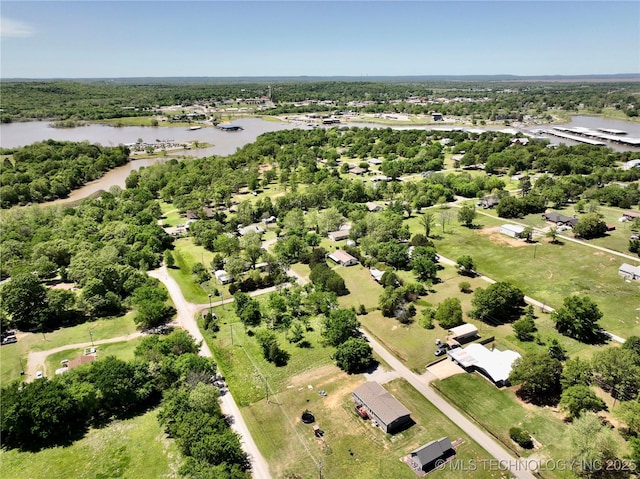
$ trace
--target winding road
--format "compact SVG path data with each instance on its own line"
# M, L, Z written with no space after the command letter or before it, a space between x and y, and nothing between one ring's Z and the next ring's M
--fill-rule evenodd
M163 265L160 269L148 272L149 276L156 278L166 286L177 311L177 321L181 327L188 331L195 340L202 343L200 354L207 357L213 356L196 323L195 315L203 306L187 302L182 293L178 284L168 273L167 268ZM271 475L266 461L259 450L249 430L231 393L227 393L220 397L222 412L233 418L232 429L240 435L242 445L244 450L249 456L252 468L253 476L258 479L270 479ZM219 301L214 305L230 303L234 298L230 298L224 301ZM265 293L264 289L253 293ZM210 306L206 304L204 308Z

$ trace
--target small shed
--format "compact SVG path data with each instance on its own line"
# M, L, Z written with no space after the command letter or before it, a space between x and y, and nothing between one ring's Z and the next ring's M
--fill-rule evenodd
M459 326L449 329L448 331L451 338L459 342L471 338L478 336L478 330L476 326L470 323L466 323Z
M216 270L214 273L215 278L219 281L222 285L230 283L232 279L231 275L224 270Z
M451 442L448 437L443 437L441 438L430 442L415 450L410 452L410 458L413 463L424 472L431 471L435 466L437 460L444 460L456 454Z
M367 201L366 206L369 212L376 212L384 210L382 209L384 208L380 205L373 202L368 202Z

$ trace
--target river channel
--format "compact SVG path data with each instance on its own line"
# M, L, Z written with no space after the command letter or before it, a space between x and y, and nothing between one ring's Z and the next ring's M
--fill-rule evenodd
M235 125L241 126L243 130L232 132L225 132L212 127L205 127L196 131L180 127L114 127L96 124L67 129L52 128L48 122L31 122L4 124L0 125L0 148L14 148L49 139L65 141L86 141L107 146L135 143L141 139L143 143L153 143L157 141L186 142L197 141L214 145L206 148L175 152L176 157L190 157L225 156L233 153L239 148L254 141L262 133L294 128L310 128L306 125L264 120L256 118L234 120ZM115 185L124 187L126 179L131 171L170 159L171 152L164 158L145 158L133 159L127 164L109 171L102 177L74 191L66 198L56 200L47 204L72 202L84 198L101 190L106 190ZM606 128L626 131L630 137L640 137L640 123L636 123L583 116L574 116L571 122L562 126L573 127ZM378 127L388 127L385 125L354 123L347 123L341 126ZM521 128L524 133L530 134L531 130L544 128L544 126ZM557 143L562 140L549 136L550 143ZM626 148L612 145L615 150L623 150ZM433 129L450 129L445 126ZM469 128L475 132L480 128ZM420 125L414 128L425 128ZM397 128L413 128L405 126Z

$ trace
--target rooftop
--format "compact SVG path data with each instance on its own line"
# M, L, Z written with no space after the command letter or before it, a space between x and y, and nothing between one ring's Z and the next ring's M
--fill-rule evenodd
M449 356L465 368L473 366L483 371L490 379L496 383L506 382L510 374L513 362L522 356L516 352L510 350L500 351L496 349L490 350L484 346L476 343L473 343L463 349L461 348L453 349L448 352Z
M389 424L401 417L410 415L410 411L405 407L390 393L377 382L366 382L354 390L354 394L365 403L367 407L373 411L385 424Z

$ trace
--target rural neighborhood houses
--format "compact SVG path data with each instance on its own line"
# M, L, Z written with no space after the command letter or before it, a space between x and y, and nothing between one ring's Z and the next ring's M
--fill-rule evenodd
M231 275L224 270L216 270L214 273L215 278L219 281L222 285L230 283L233 279Z
M358 264L358 260L356 258L342 250L336 250L335 252L328 254L328 258L337 263L343 266L352 266Z
M377 382L366 382L354 390L352 394L357 412L364 418L370 417L385 433L393 433L399 431L413 423L410 415L410 411L405 407L390 393Z
M625 263L623 263L619 268L618 273L623 277L627 279L634 280L640 280L640 266L635 266Z

